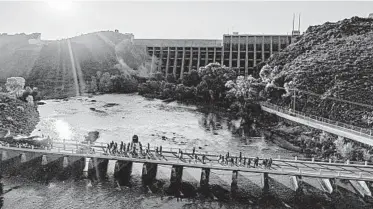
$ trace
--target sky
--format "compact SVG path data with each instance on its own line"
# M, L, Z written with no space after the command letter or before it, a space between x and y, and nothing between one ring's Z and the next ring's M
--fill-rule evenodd
M178 1L143 1L139 2L129 1L94 1L72 2L66 1L60 2L0 1L0 33L6 33L10 34L21 33L27 34L37 32L41 33L44 40L60 39L97 31L118 29L122 33L133 33L136 38L161 38L222 39L223 34L238 32L242 34L291 34L293 14L301 14L301 22L300 31L305 31L309 26L322 24L326 22L333 22L354 16L367 17L369 13L373 13L373 2L343 2L331 1L319 2L309 1L293 2L277 1L273 2L239 1L198 1L186 2ZM295 24L298 28L298 15Z

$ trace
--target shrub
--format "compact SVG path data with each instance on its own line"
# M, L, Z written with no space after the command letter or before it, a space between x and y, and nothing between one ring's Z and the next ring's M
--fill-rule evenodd
M186 86L196 86L201 82L201 78L200 78L197 70L191 70L190 72L186 73L183 79L182 83Z

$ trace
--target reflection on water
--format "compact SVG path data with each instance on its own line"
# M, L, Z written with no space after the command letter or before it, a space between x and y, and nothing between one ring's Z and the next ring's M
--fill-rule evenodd
M68 101L46 101L45 105L39 107L41 120L32 135L49 136L56 140L70 139L82 141L89 131L100 131L98 142L123 141L128 142L134 134L138 134L140 141L144 144L149 143L153 146L192 148L215 151L224 153L228 152L241 152L245 155L258 156L291 156L292 153L264 141L253 141L249 146L245 146L239 134L231 134L238 128L240 120L231 120L215 112L199 112L195 106L182 105L174 102L166 104L159 100L148 100L136 95L103 95L92 98L75 98ZM91 182L87 180L52 181L46 184L40 183L26 178L16 177L3 178L6 189L15 188L4 195L4 208L105 208L242 208L250 208L250 202L255 203L257 198L241 201L231 201L225 202L215 196L214 198L195 197L181 200L176 198L166 196L161 192L143 190L141 183L141 170L135 170L133 176L136 183L130 188L125 187L119 188L112 178L104 182ZM225 195L229 189L231 174L212 174L211 181L220 184L229 185L225 188L217 189ZM166 186L169 181L170 169L164 170L160 169L156 178L162 178ZM185 172L182 177L198 183L199 173ZM115 103L119 105L107 105L107 103Z
M59 139L63 139L70 140L72 139L72 132L68 123L60 119L56 121L55 120L55 125L54 125L56 133L57 131L58 137Z

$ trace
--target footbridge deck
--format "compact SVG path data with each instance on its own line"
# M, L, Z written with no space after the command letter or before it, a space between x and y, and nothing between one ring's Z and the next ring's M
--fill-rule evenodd
M261 105L262 110L267 112L292 121L314 128L321 130L347 138L366 144L373 146L373 131L370 129L366 129L347 124L343 123L312 115L309 115L298 111L288 110L282 107L266 102L262 102Z
M242 153L230 156L230 159L233 159L233 163L220 162L219 157L222 153L195 150L194 155L192 150L184 150L182 155L178 152L179 148L164 148L161 152L157 149L150 149L148 154L142 153L136 156L126 152L119 154L107 154L102 151L98 150L94 153L86 152L82 153L80 148L89 146L92 147L101 148L102 146L98 144L87 145L79 144L67 143L67 145L62 143L55 143L54 148L50 150L46 149L36 149L0 146L0 150L2 158L2 162L13 157L19 157L25 161L29 160L25 157L29 155L35 158L35 156L47 158L53 155L53 159L73 157L75 159L81 158L88 159L96 159L102 161L106 161L111 160L127 162L159 165L167 165L175 167L185 167L198 168L210 170L222 170L236 172L245 172L282 175L312 177L314 178L337 179L341 179L373 182L373 165L367 163L349 162L339 163L341 162L323 162L312 159L299 159L296 157L293 159L287 159L278 157L274 158L271 168L262 166L263 159L259 160L259 166L254 166L253 163L254 156L246 156ZM248 166L248 159L251 159L251 164ZM78 145L79 149L75 148Z

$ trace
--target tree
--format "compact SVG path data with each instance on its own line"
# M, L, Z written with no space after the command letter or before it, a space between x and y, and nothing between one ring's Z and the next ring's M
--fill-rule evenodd
M330 140L331 138L330 134L326 133L328 132L322 131L319 137L319 142L323 144Z
M9 93L12 96L16 98L20 91L23 91L25 84L25 79L22 77L10 77L9 79L8 77L5 85L6 89Z
M100 91L105 92L111 92L112 90L112 83L110 74L107 72L106 72L101 76L99 85L100 87Z
M100 81L101 75L102 77L102 72L101 71L97 71L96 73L98 81L99 79Z
M269 65L265 65L265 67L264 65L260 71L259 75L262 80L263 81L267 83L271 82L272 78L272 71L273 71L271 67Z
M232 69L222 66L218 63L211 63L206 66L202 67L198 70L198 74L201 80L197 87L197 91L200 95L204 99L208 101L215 100L219 101L225 97L225 92L226 88L225 85L227 81L236 79L236 72Z
M187 86L196 86L201 82L201 78L199 76L198 71L193 69L194 70L189 71L184 77L182 83Z
M112 86L110 91L113 92L121 92L122 88L123 80L121 76L119 75L114 75L110 77L111 85Z
M344 137L338 136L337 140L335 141L334 142L337 151L342 157L346 159L350 159L352 157L353 151L353 144L351 142L345 143Z
M91 76L91 81L89 91L93 93L97 92L98 91L97 78L95 76Z
M225 85L229 90L226 94L226 98L229 100L236 100L242 102L252 102L257 101L259 97L259 93L264 89L262 84L261 86L261 84L260 79L257 79L253 78L250 74L250 76L246 78L243 76L238 76L236 80L235 81L231 80L228 81Z
M176 83L176 80L174 75L172 74L168 74L166 78L166 81L169 83Z

